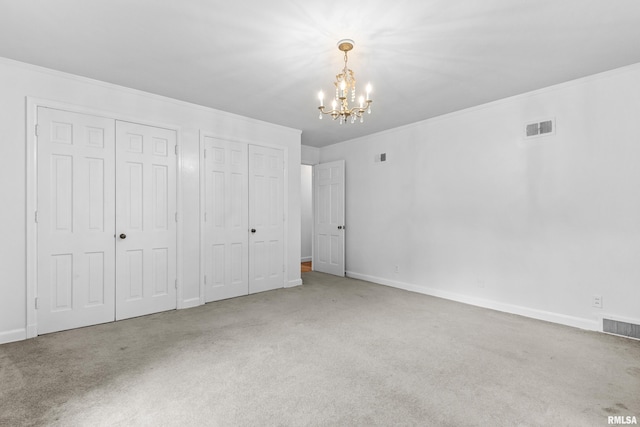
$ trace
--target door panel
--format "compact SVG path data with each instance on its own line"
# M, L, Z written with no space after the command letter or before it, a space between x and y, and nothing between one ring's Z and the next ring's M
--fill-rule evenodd
M176 180L175 131L121 121L116 121L116 128L116 264L117 270L116 293L116 320L168 310L176 308Z
M251 231L249 239L249 292L253 293L284 287L284 241L284 154L282 150L250 145L249 150L249 223Z
M114 121L110 119L40 107L38 111L37 165L38 209L37 247L38 329L39 334L114 321L114 278L115 266L113 234L114 226Z
M345 227L345 214L344 207L345 165L343 160L314 166L314 246L312 266L314 270L340 276L345 276L344 240Z
M208 137L204 137L205 155L205 182L204 186L205 210L205 232L204 238L205 266L205 301L209 302L248 294L248 180L247 145Z

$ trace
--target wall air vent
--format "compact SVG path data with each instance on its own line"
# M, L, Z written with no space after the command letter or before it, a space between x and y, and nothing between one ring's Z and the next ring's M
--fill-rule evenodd
M525 126L525 137L526 139L552 135L555 134L555 119L547 119L528 123Z
M613 334L637 339L640 339L640 325L604 318L603 321L603 332L605 332Z
M377 162L384 162L387 160L386 157L386 153L375 154L374 161Z

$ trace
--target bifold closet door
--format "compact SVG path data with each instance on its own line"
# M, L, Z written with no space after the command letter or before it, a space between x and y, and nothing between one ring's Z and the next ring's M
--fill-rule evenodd
M116 316L117 320L168 310L176 308L176 251L177 247L176 162L176 131L121 121L116 121L116 128Z
M205 171L204 191L205 197L204 227L205 289L205 301L210 302L249 294L248 281L248 169L247 145L205 136L204 141Z
M113 120L90 115L39 107L37 134L37 308L39 334L97 324L176 308L176 131Z
M105 118L40 107L37 111L38 129L37 140L37 299L38 333L45 333L114 321L114 282L115 268L114 245L114 189L115 154L114 120Z
M204 169L203 202L205 206L203 222L203 260L204 266L205 300L209 302L284 287L284 152L281 150L223 140L211 137L204 137Z
M254 293L284 287L284 158L284 154L282 150L259 146L249 145L249 225L250 229L249 242L249 292Z

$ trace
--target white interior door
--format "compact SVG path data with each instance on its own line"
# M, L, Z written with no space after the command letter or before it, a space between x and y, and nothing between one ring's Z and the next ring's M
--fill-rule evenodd
M250 229L249 242L249 287L250 293L254 293L284 287L284 154L282 150L250 145L249 150L249 225Z
M115 270L114 247L114 120L40 107L38 111L37 164L37 296L38 333L46 333L106 322L114 321L114 276Z
M120 121L116 121L116 272L116 320L168 310L176 308L176 231L177 212L176 207L176 131Z
M235 142L231 142L209 137L204 137L205 175L204 192L205 206L204 221L205 227L204 242L205 272L205 301L209 302L249 294L248 269L248 168L247 145Z
M315 165L314 168L314 246L312 266L313 270L340 276L345 276L345 165L344 160Z

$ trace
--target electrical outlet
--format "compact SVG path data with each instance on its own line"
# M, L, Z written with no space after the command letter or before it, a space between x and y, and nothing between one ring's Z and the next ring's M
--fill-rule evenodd
M602 308L602 296L600 295L594 295L593 297L592 306L596 308Z
M395 265L395 270L394 268L395 273L399 273L400 271L399 266L397 265Z

